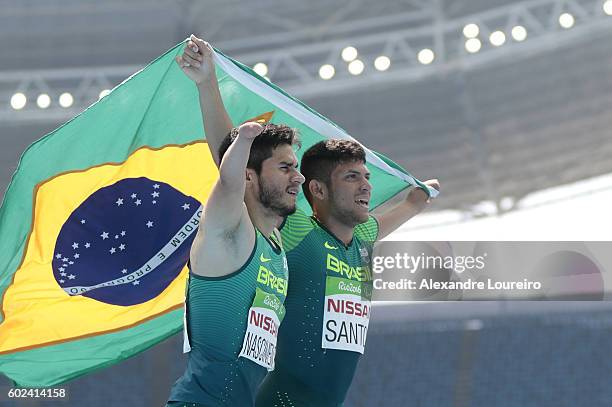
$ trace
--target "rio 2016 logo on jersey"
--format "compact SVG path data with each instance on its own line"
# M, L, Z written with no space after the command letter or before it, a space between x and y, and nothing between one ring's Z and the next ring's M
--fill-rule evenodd
M361 266L353 267L329 253L328 252L326 264L327 270L340 274L340 276L344 276L349 279L360 281L371 281L371 274L369 268Z
M257 279L258 282L267 286L275 290L279 293L285 295L287 294L287 280L280 277L275 276L271 271L262 265L260 265L258 274Z

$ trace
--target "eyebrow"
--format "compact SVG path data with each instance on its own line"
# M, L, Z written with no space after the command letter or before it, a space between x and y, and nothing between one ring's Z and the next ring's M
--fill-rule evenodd
M281 161L280 164L282 165L286 165L290 166L297 167L298 165L297 161Z
M361 172L357 170L349 170L348 169L347 174L356 174L361 175ZM366 172L365 171L364 176L369 176L371 175L370 172Z

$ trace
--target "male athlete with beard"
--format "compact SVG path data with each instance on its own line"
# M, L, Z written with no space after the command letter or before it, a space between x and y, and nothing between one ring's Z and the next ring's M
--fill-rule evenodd
M286 126L266 125L250 122L232 130L212 155L219 166L219 178L208 199L202 220L190 253L190 276L187 289L185 335L185 351L189 351L187 368L171 389L168 406L252 406L259 386L268 371L274 369L275 352L278 329L285 313L283 304L287 293L288 270L284 251L274 232L284 217L295 211L297 194L304 178L297 170L297 159L292 147L297 143L296 133ZM183 71L199 85L199 75L193 67L180 64ZM205 133L213 139L222 139L220 135L213 135L216 129L207 127Z
M286 315L279 333L277 350L276 369L267 376L259 390L256 407L286 406L309 407L341 406L352 381L359 359L364 352L370 315L372 280L370 265L372 243L386 236L425 208L429 200L429 193L420 188L413 189L400 204L377 215L368 215L372 187L369 181L370 174L367 168L365 151L357 142L337 139L319 142L305 152L301 161L301 170L306 179L302 189L313 210L313 217L298 211L288 217L280 230L288 261L291 281L285 303ZM429 180L423 186L439 189L438 180Z
M268 375L259 391L256 405L261 407L284 406L309 406L318 407L342 405L351 382L360 356L364 350L367 331L372 280L369 265L371 242L387 235L426 207L430 194L419 188L410 192L402 203L380 215L368 216L371 187L363 149L357 142L345 140L327 140L311 147L302 158L302 171L306 178L304 192L313 210L312 218L300 212L288 217L281 230L291 274L291 283L285 304L287 312L279 335L276 369ZM232 126L221 99L214 71L211 47L193 35L178 62L188 64L200 72L206 86L200 86L200 103L212 134L221 134ZM440 189L437 180L429 180L425 186ZM212 150L219 141L208 137L209 144Z

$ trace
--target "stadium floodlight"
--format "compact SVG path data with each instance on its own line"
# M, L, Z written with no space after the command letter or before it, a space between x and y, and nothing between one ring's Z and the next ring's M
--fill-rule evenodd
M48 108L50 106L51 100L51 99L48 94L43 94L45 93L41 94L37 97L37 104L39 108L44 109Z
M27 99L24 93L19 92L12 95L10 102L11 106L14 110L19 110L25 107L27 100Z
M476 38L470 38L465 42L465 46L466 50L470 53L474 53L478 52L481 48L482 44L480 40Z
M464 322L464 326L465 330L470 331L478 331L482 329L484 325L483 321L479 319L471 319Z
M353 75L357 75L361 74L364 70L365 66L363 62L357 59L349 63L348 68L349 72Z
M507 211L511 210L514 206L515 202L514 198L507 196L505 197L504 197L499 201L499 205L500 207L503 211Z
M474 38L478 36L479 34L479 26L473 23L469 24L465 25L463 29L463 33L466 38Z
M254 65L253 70L259 75L263 77L264 77L267 75L268 71L268 66L264 63L261 62Z
M73 96L70 93L66 92L60 95L59 99L59 103L61 107L67 108L73 105L74 100Z
M110 90L108 89L103 89L99 94L99 99L101 99L109 94L110 94Z
M514 27L513 27L511 32L512 36L515 41L520 42L525 40L527 36L527 31L525 27L518 25Z
M350 62L356 59L358 55L357 49L356 48L352 46L347 46L349 47L346 47L342 50L341 55L342 59L346 62Z
M560 26L566 29L572 28L575 22L575 19L573 15L569 13L564 13L559 16L559 22Z
M375 68L379 71L385 71L390 68L391 62L391 61L389 57L382 55L375 59L374 64Z
M495 46L500 46L504 44L506 40L506 36L505 36L504 32L498 30L490 34L489 39L490 43Z
M421 50L417 53L417 58L420 63L426 65L432 63L435 58L435 54L434 53L431 49L426 48Z
M604 2L603 6L603 10L606 15L612 16L612 0L608 0Z
M331 79L335 74L335 68L331 65L329 64L325 64L320 67L319 71L319 75L322 79L327 80Z

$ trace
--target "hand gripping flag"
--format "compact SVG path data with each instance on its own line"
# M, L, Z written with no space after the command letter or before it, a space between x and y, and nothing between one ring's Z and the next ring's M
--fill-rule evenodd
M141 352L180 330L189 252L207 197L218 175L205 140L196 86L181 72L174 59L183 49L182 42L115 88L111 93L62 126L31 145L24 153L7 191L0 212L0 294L1 298L0 331L0 371L21 386L53 386ZM217 75L224 103L234 123L241 123L255 117L264 117L299 129L304 149L325 138L351 138L343 130L246 67L216 51L215 56ZM388 159L368 150L367 157L374 186L372 204L375 208L406 187L421 183ZM302 196L297 203L306 213L311 211Z

